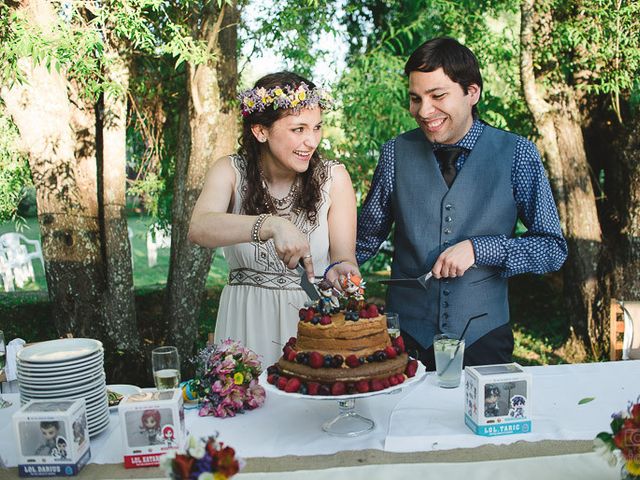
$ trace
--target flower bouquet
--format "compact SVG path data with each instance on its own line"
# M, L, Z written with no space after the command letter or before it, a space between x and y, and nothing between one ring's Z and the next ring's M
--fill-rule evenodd
M611 433L607 432L600 432L594 441L594 447L606 457L610 465L613 466L617 463L619 459L623 461L623 478L632 479L640 479L640 396L636 403L630 402L626 411L619 412L612 415L611 428Z
M170 451L160 459L160 466L173 480L226 480L236 474L240 468L239 460L235 456L234 449L216 441L215 437L197 440L193 437L189 437L185 452Z
M239 413L260 407L264 403L265 395L265 389L258 384L258 378L262 371L260 362L256 354L236 341L229 339L220 343L205 347L197 356L197 363L196 378L190 383L190 388L201 400L199 415L204 416L212 415L218 417L234 416Z

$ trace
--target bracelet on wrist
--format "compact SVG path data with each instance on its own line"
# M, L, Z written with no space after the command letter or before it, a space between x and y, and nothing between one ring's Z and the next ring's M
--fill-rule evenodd
M326 279L326 276L329 271L335 266L344 262L345 261L339 261L331 263L327 266L322 277Z
M272 214L266 214L265 213L258 215L258 216L252 228L251 232L251 236L252 242L260 244L264 243L260 237L260 232L263 225L266 220Z

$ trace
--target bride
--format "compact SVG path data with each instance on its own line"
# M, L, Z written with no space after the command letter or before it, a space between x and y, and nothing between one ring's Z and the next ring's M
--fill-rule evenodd
M301 288L299 275L293 270L301 260L310 281L321 275L337 284L338 275L359 274L355 257L356 219L355 197L349 174L342 163L321 159L317 151L322 135L322 112L332 105L327 93L299 75L287 71L263 76L253 88L240 94L243 122L239 152L216 161L208 173L190 222L189 239L206 248L222 247L230 269L229 280L222 293L215 330L216 341L228 338L238 340L261 356L265 366L280 358L282 345L292 336L296 336L297 310L309 299Z

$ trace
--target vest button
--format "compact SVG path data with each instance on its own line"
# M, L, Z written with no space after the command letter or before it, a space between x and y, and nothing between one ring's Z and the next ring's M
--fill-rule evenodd
M444 246L448 246L452 243L448 240L445 240L443 243Z
M453 220L451 216L447 216L446 218L445 216L445 221L447 222L451 222Z
M442 326L443 328L447 328L448 327L448 323L444 322L443 321Z
M444 319L448 319L449 318L449 314L447 313L445 313L442 315Z
M447 278L446 277L443 281L444 284L449 284L449 279Z
M450 291L445 289L444 291L443 289L443 294L446 296L450 294Z
M444 230L444 234L449 234L451 233L451 229L449 228L445 228Z
M443 304L443 308L447 308L449 305L447 301L444 301Z
M445 207L446 210L450 210L454 207L450 204L446 204Z

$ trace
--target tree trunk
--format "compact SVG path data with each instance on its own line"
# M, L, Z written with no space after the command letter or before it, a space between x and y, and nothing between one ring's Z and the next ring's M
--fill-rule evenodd
M35 66L29 57L19 60L19 66L28 82L24 84L2 89L2 97L12 118L20 133L22 145L27 153L37 195L37 208L42 237L46 274L54 321L59 334L70 332L77 336L96 336L96 326L101 325L101 307L104 288L97 206L95 199L96 182L95 169L86 163L76 164L75 152L78 146L72 124L77 120L75 106L70 102L67 90L74 90L53 67L50 73L44 66ZM48 1L35 0L20 5L27 17L44 32L50 32L57 15ZM94 146L95 138L94 130L87 128L82 146L90 152Z
M105 331L104 338L108 345L104 352L110 357L108 361L112 368L112 375L122 381L129 381L134 373L130 368L132 362L139 364L144 358L141 349L136 320L131 248L129 241L126 211L126 158L127 92L129 85L129 68L127 58L121 54L116 46L110 44L106 53L105 73L108 80L118 85L119 92L105 92L103 99L103 109L99 124L102 133L100 149L97 156L99 176L98 193L100 213L104 262L106 269L106 287L104 299Z
M197 334L197 321L213 252L190 243L187 239L188 227L193 208L201 190L207 170L216 159L233 152L237 136L237 116L229 101L236 96L237 72L236 54L238 13L235 5L224 4L220 9L215 8L211 1L209 13L205 15L197 36L208 44L215 57L211 62L197 66L189 65L187 71L189 100L188 109L188 125L184 121L181 130L189 131L190 155L184 151L179 154L177 160L172 211L172 241L170 265L164 314L169 328L169 341L177 346L183 358L189 358L193 355Z
M620 127L624 134L621 138L616 141L614 150L618 155L612 159L612 168L608 170L609 174L605 181L607 197L613 205L618 226L616 230L619 234L611 250L615 252L613 294L620 300L640 300L640 277L638 273L640 269L640 122L636 121L631 127L624 128Z
M602 95L597 97L591 96L587 99L588 113L588 124L585 128L585 134L588 158L593 172L603 181L602 189L598 184L598 207L606 250L600 274L602 289L601 309L604 315L608 315L612 299L628 301L640 300L640 229L640 124L625 99L622 99L620 113L624 119L623 125L611 107L611 100L609 96Z
M534 68L534 52L540 49L534 31L550 33L554 21L548 17L542 18L534 8L534 0L524 0L521 5L521 75L525 98L540 136L540 147L550 175L550 180L559 211L563 229L569 248L569 255L564 267L565 286L565 296L569 304L570 322L574 331L596 358L601 357L604 338L604 320L595 305L600 296L598 281L598 270L602 249L602 236L589 166L587 161L578 108L574 91L568 84L555 83L544 88L542 74L537 77Z

